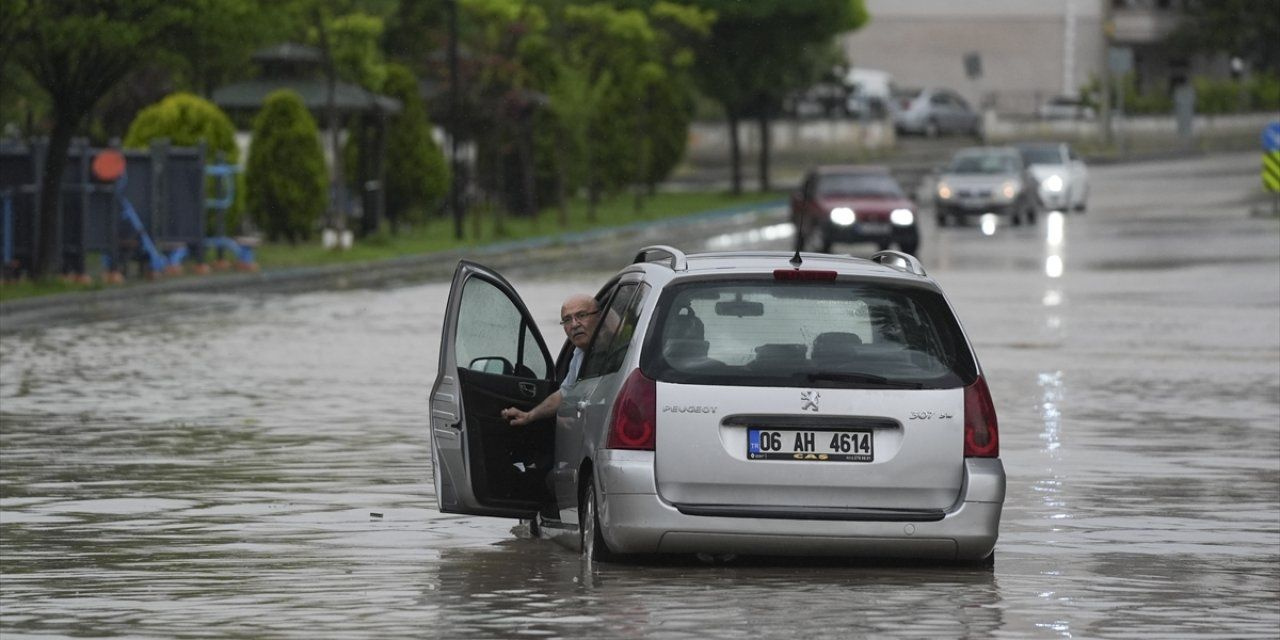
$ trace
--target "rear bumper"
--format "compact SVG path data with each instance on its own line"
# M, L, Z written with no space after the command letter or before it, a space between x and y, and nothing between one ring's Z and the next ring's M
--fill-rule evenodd
M964 484L955 504L945 510L941 519L930 521L883 520L826 520L686 515L657 495L652 453L602 451L595 468L601 487L600 515L604 537L611 550L622 553L728 553L770 555L810 555L961 560L979 560L990 554L996 543L1005 490L1005 474L1000 459L966 459Z

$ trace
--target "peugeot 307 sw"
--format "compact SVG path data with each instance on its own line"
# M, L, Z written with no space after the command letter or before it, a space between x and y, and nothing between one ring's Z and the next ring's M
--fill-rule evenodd
M949 301L912 255L886 250L866 259L809 253L755 252L687 254L668 246L646 247L596 294L601 316L585 355L577 384L565 393L555 419L520 427L508 426L499 413L508 406L530 409L556 390L572 351L568 342L555 360L522 300L501 274L469 261L458 263L444 319L438 374L430 396L430 428L436 498L440 511L529 520L548 538L567 540L591 561L665 553L844 556L991 562L1006 488L995 412L983 371Z

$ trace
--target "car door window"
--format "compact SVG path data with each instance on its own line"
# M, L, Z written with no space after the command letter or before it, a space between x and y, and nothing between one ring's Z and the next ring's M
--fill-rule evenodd
M635 283L624 283L618 287L600 319L595 337L589 347L583 363L580 380L607 374L619 370L629 350L632 337L639 318L639 310L644 297L645 288Z
M466 281L460 301L455 344L457 368L537 379L545 378L550 367L543 356L533 333L533 328L526 323L516 304L495 285L482 278L474 277Z

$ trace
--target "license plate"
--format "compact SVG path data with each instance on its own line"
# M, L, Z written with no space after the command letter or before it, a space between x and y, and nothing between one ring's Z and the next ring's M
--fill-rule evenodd
M751 460L783 460L851 462L873 462L873 432L866 430L823 430L750 428L748 432L747 457Z
M889 233L891 229L889 223L875 222L859 223L856 230L860 233L870 235L884 235Z

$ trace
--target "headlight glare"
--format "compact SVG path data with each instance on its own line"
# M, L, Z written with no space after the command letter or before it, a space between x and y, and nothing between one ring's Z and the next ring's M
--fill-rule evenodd
M848 226L853 224L856 220L856 215L853 209L846 207L836 207L831 210L830 214L830 218L833 223L842 226Z
M949 199L953 196L953 192L951 188L944 182L938 183L937 192L939 198L944 199Z
M1042 183L1045 189L1051 192L1061 192L1064 186L1064 182L1061 176L1055 174L1047 177Z
M1015 197L1018 192L1018 185L1012 181L1005 181L1001 188L1001 193L1005 199L1011 199Z
M893 224L901 226L906 226L911 225L914 221L914 215L911 210L904 208L893 209L890 215L890 219Z

